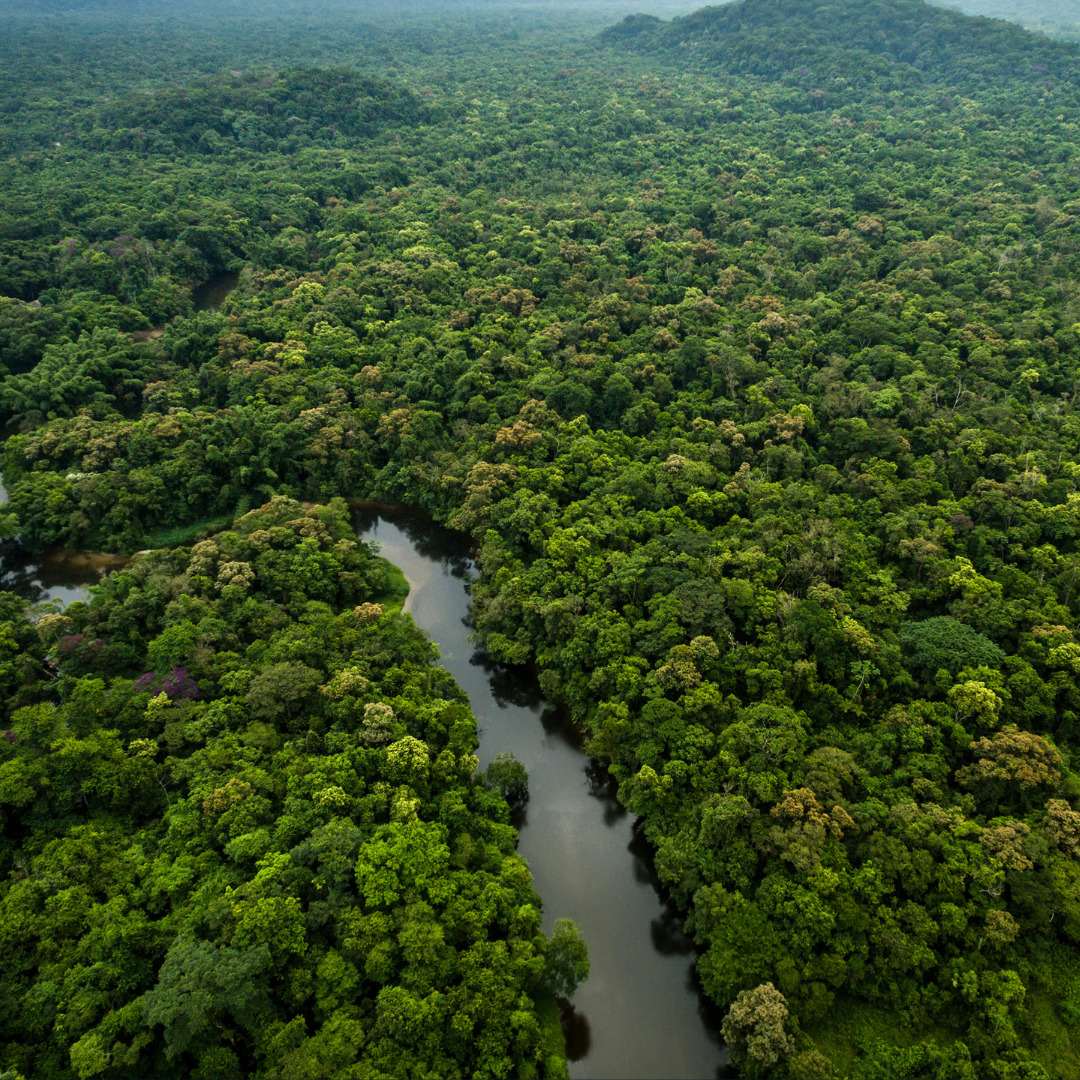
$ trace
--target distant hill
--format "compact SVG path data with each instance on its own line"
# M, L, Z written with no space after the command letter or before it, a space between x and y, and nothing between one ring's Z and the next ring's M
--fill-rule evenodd
M172 154L179 147L206 152L220 151L231 145L257 150L294 149L301 144L330 142L337 136L353 138L370 136L385 126L420 123L427 115L423 104L409 91L347 69L299 68L265 76L235 71L188 87L125 96L102 110L93 137L114 148L148 149Z
M791 0L745 0L719 7L709 7L669 23L645 16L633 16L602 33L601 40L610 46L645 52L673 51L726 71L830 87L840 78L881 91L913 83L938 83L969 92L1018 82L1074 81L1080 69L1080 47L1034 35L1008 22L973 17L915 0L837 0L820 4Z
M1029 29L1050 35L1080 41L1080 2L1076 0L936 0L943 6L957 9L972 15L981 15L1015 22Z

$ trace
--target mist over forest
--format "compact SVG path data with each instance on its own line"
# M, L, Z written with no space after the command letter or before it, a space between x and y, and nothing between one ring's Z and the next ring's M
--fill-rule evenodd
M0 12L28 15L130 12L143 16L154 11L181 19L209 17L228 21L253 17L264 22L283 16L310 22L331 15L335 18L402 21L478 14L549 11L557 14L567 22L583 25L600 22L607 25L629 14L648 14L667 19L690 13L701 7L692 0L656 0L648 2L625 0L443 0L439 3L416 0L398 4L377 0L324 0L317 4L300 3L295 0L280 0L272 4L256 4L241 0L225 6L193 0L181 0L175 3L160 0L2 0ZM940 4L973 15L1007 20L1047 34L1075 37L1080 26L1080 7L1075 0L939 0Z
M1026 28L1052 36L1074 40L1080 37L1080 5L1074 0L941 0L943 6L951 7L969 14L1007 20L1018 23Z

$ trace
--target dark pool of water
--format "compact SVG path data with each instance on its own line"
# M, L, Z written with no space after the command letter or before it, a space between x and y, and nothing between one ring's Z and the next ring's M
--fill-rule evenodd
M405 608L438 644L444 665L468 695L480 728L480 763L487 764L498 752L512 752L528 769L530 800L520 823L520 853L527 859L543 902L546 930L560 917L572 917L588 941L592 970L588 980L577 992L572 1013L564 1017L572 1078L710 1078L724 1075L717 1016L699 992L693 969L694 951L676 912L659 896L650 848L615 797L615 785L602 767L583 752L578 732L562 713L546 704L532 675L493 663L473 645L467 582L474 571L467 539L416 516L360 511L355 519L362 538L379 543L382 555L400 567L413 587Z
M237 286L239 282L239 273L233 272L220 272L192 289L192 303L195 311L217 311L226 298Z
M89 594L89 588L100 581L101 574L95 570L83 568L73 570L63 565L45 565L41 562L16 552L5 553L0 549L0 590L19 594L34 603L54 600L64 607L73 602L86 599Z
M103 574L123 562L111 556L104 556L99 559L80 553L55 552L50 555L28 555L16 540L0 540L0 591L14 592L36 603L54 599L63 606L87 598L90 586L99 582ZM8 500L6 490L0 482L0 507Z

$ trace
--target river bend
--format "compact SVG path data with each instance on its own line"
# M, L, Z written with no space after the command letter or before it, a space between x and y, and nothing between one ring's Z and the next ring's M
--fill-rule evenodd
M563 1017L573 1080L651 1078L661 1080L702 1080L725 1075L717 1015L701 995L693 973L694 950L675 911L660 898L649 846L634 830L634 821L615 798L615 785L602 767L583 752L578 732L563 714L546 703L532 674L492 663L473 643L468 581L475 572L468 538L440 527L417 514L358 511L355 520L360 538L379 543L382 555L401 568L412 587L404 608L438 645L443 665L467 694L479 727L481 765L485 765L500 752L512 752L529 772L530 801L518 820L521 854L527 859L544 906L544 929L550 932L556 918L571 917L588 942L592 974L576 993L573 1011ZM0 568L0 585L37 601L49 597L66 604L86 597L89 587L109 566L95 566L87 555L58 553L47 559L5 557Z
M491 663L472 641L468 579L474 571L468 539L414 515L359 512L355 521L362 540L378 542L383 556L401 568L412 587L405 608L438 645L444 666L468 695L479 726L481 765L500 752L512 752L529 772L530 801L520 821L519 851L529 864L544 907L544 926L549 933L556 918L571 917L588 942L592 973L576 994L573 1014L566 1018L571 1078L593 1078L711 1078L722 1074L722 1054L714 1011L708 1009L693 976L694 949L674 911L659 896L648 843L634 833L634 821L616 800L613 781L584 753L573 725L544 701L533 676Z

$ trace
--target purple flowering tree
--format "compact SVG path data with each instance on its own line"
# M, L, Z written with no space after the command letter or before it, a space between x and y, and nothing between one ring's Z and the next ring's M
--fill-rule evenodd
M154 672L147 672L136 681L135 690L145 691L155 696L163 692L173 701L197 699L198 693L197 683L185 668L176 665L168 675L161 676Z

